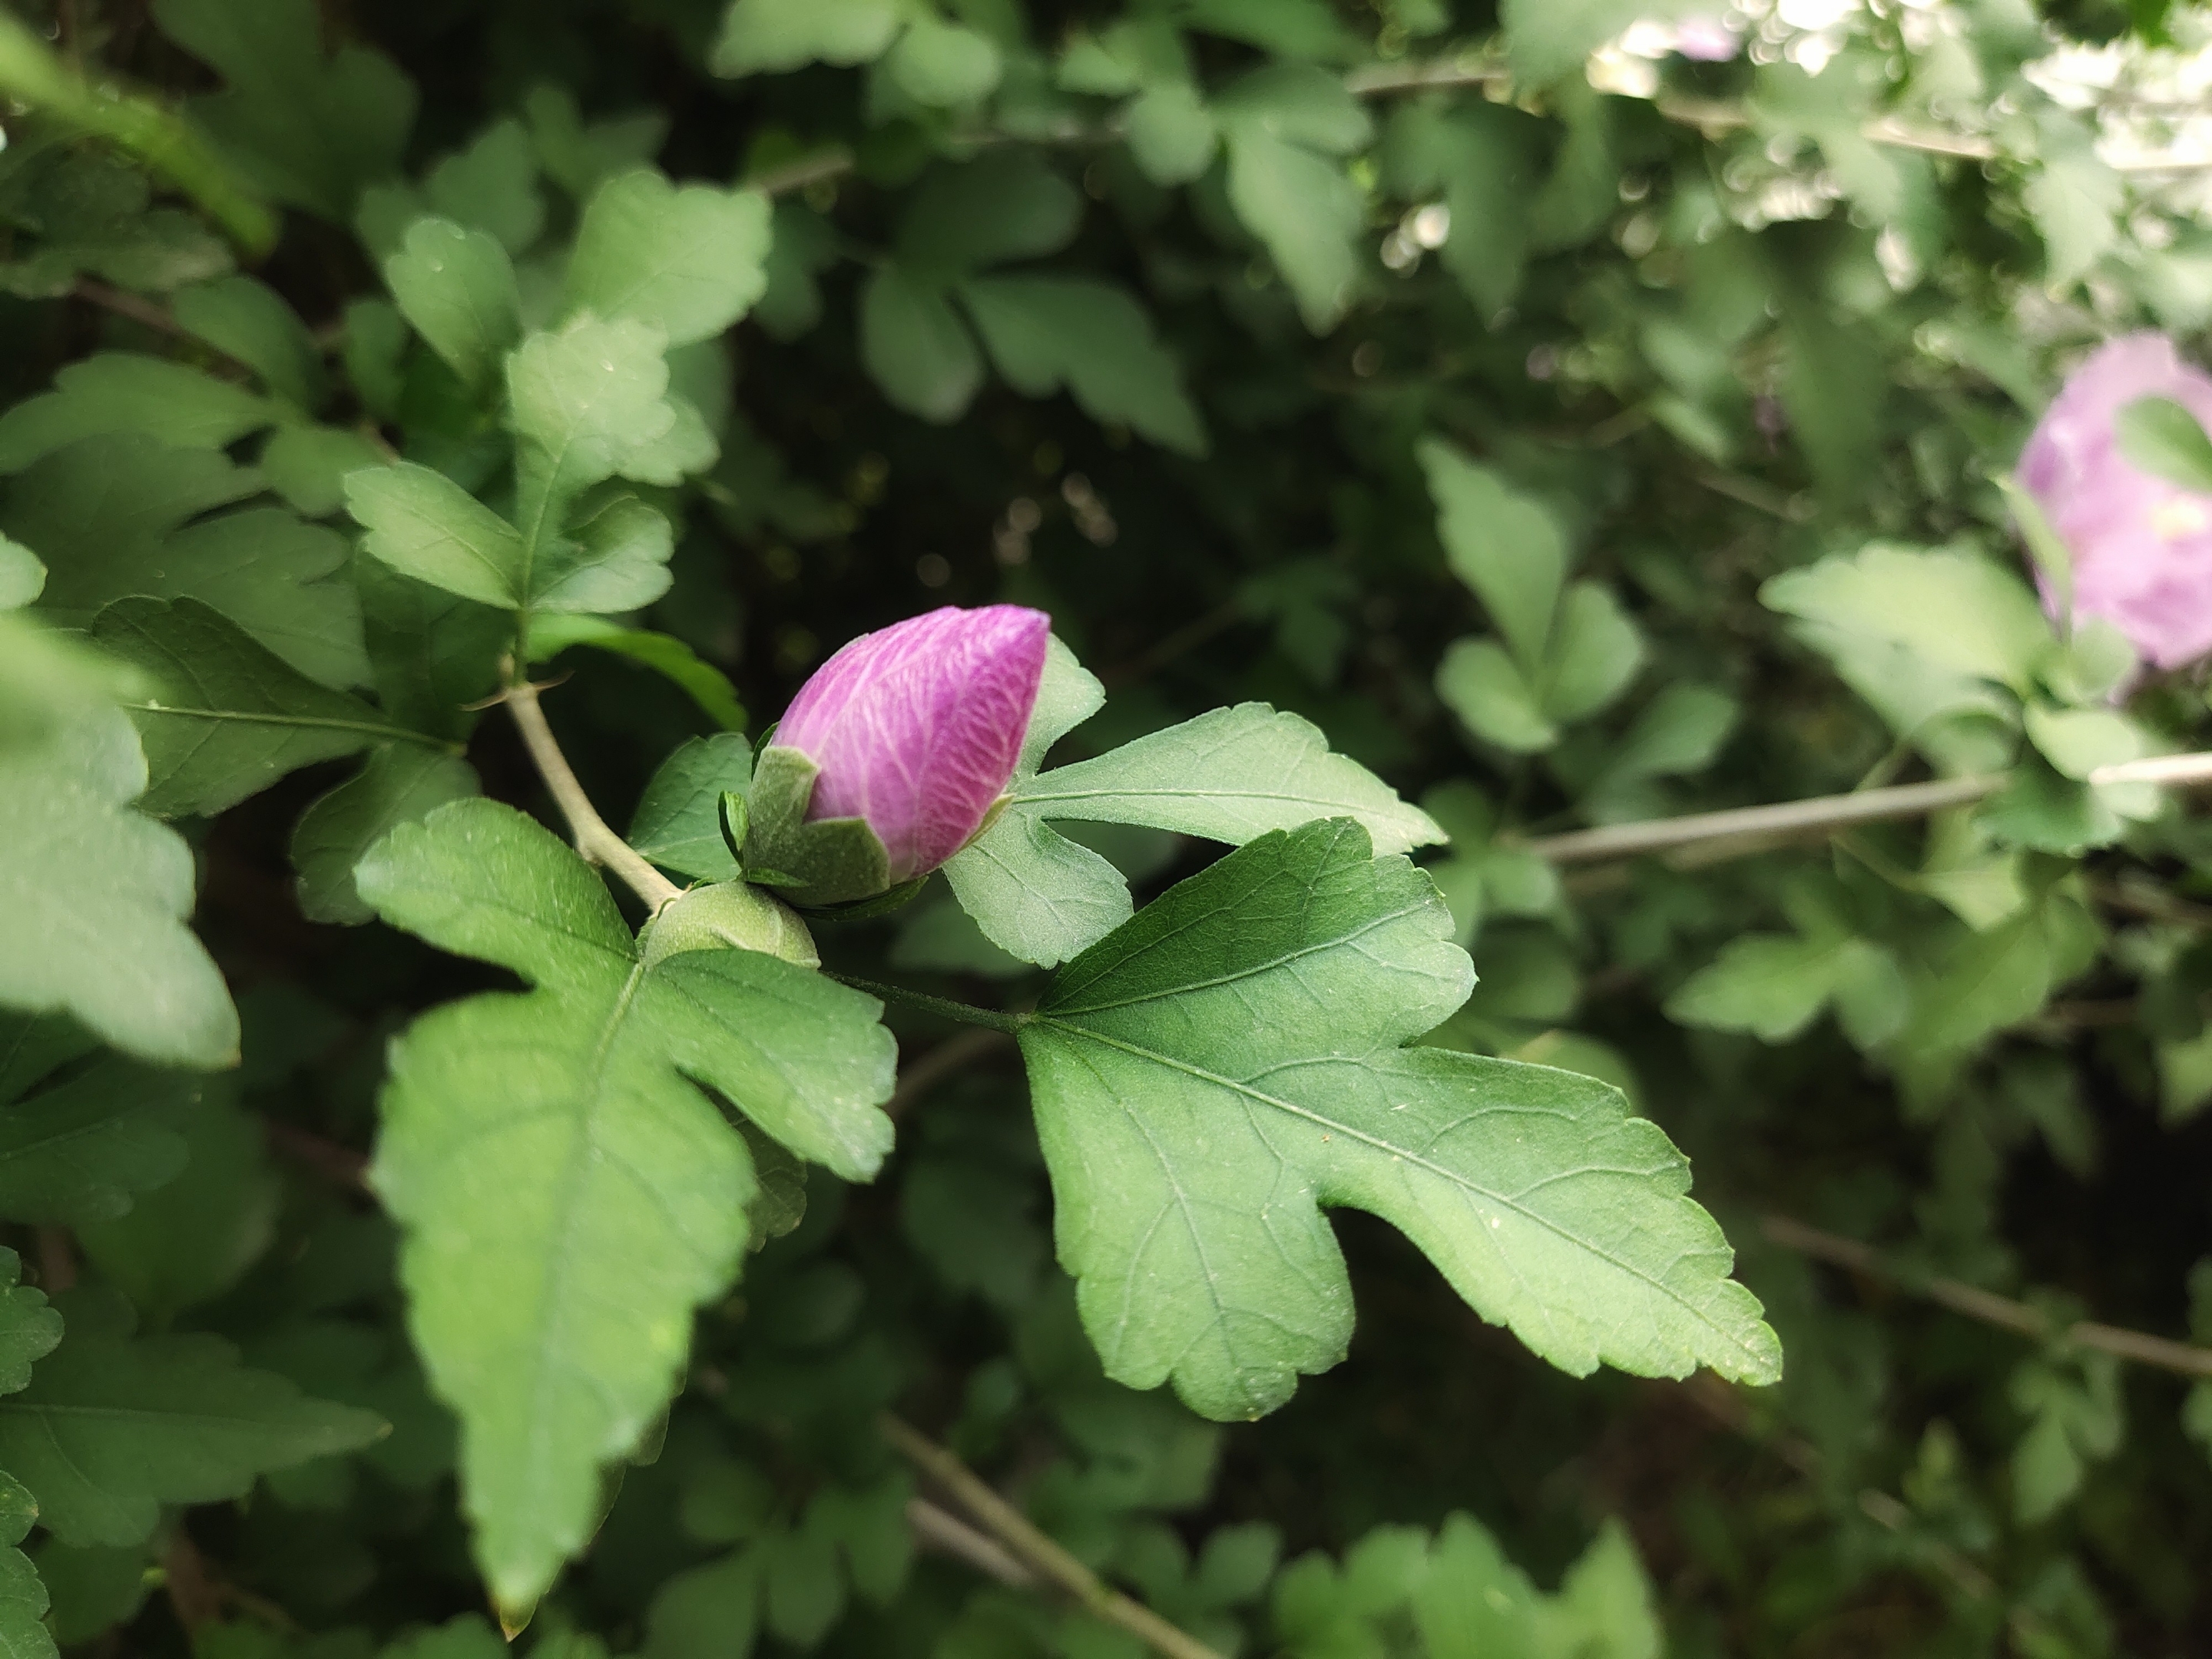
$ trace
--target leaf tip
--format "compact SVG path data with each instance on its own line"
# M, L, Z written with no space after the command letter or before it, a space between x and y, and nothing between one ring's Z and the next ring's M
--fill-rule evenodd
M1732 1381L1751 1387L1768 1387L1780 1382L1784 1372L1784 1355L1778 1335L1765 1320L1754 1320L1754 1331L1745 1339L1741 1363L1723 1373Z

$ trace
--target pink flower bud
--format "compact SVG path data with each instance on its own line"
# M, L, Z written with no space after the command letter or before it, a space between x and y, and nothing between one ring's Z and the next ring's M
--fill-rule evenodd
M2102 617L2116 626L2146 661L2160 667L2176 666L2212 650L2212 500L2137 469L2120 453L2114 425L2120 410L2141 398L2157 396L2178 401L2202 421L2212 421L2212 377L2180 360L2167 337L2146 331L2112 341L2096 351L2069 379L2039 423L2022 454L2018 476L2072 556L2072 608L2079 615ZM2056 597L2045 584L2045 604L2056 611Z
M857 817L864 819L884 846L894 884L929 872L951 856L975 834L1010 781L1036 698L1046 659L1050 623L1044 613L1018 606L996 605L975 610L945 607L854 639L836 653L800 688L775 732L775 744L804 753L819 769L806 819Z

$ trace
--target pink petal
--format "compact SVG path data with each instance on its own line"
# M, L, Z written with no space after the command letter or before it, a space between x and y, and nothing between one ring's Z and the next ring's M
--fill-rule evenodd
M2186 663L2212 649L2212 499L2136 469L2119 452L2115 425L2119 411L2139 398L2169 397L2212 423L2212 377L2182 361L2167 337L2146 331L2112 341L2092 355L2068 380L2036 428L2022 453L2018 474L2073 556L2074 610L2105 617L2122 630L2144 659L2163 668ZM2045 604L2055 611L2054 596L2045 588Z
M777 729L775 742L805 753L820 768L808 818L863 817L885 845L894 882L933 871L969 841L1010 781L1042 679L1051 624L1043 612L996 605L975 610L946 607L854 639L831 657L799 690Z

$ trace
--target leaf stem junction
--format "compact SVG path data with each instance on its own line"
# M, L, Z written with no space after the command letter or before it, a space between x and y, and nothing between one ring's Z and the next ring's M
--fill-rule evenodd
M616 873L655 912L683 891L614 831L598 813L565 758L543 714L537 685L520 678L507 687L502 697L523 738L535 767L566 817L578 854Z
M842 984L882 1000L967 1024L982 1026L1008 1035L1017 1035L1032 1016L1006 1012L845 974L831 973L827 975Z

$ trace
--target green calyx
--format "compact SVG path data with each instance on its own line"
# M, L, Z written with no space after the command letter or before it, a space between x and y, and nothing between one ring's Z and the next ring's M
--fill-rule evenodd
M744 818L740 859L749 879L777 886L789 903L810 909L848 904L887 894L892 887L887 852L871 826L857 817L808 822L805 817L819 769L809 757L794 749L771 744L759 753L742 816L725 810L726 828L734 831Z

